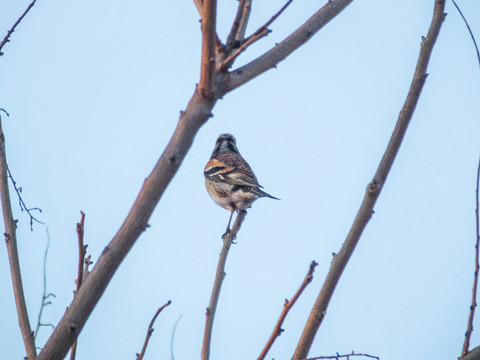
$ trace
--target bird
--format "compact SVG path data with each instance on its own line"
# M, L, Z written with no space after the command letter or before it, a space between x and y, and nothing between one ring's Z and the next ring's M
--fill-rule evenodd
M233 135L226 133L220 135L217 140L212 154L210 159L205 166L204 172L206 188L208 193L215 203L231 212L225 235L230 232L230 225L234 211L241 211L251 207L253 202L262 197L266 197L277 200L279 199L263 191L253 171L247 162L241 155L236 145L236 140Z

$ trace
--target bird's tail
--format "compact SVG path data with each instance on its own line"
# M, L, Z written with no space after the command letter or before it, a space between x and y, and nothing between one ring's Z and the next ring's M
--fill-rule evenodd
M260 197L266 197L277 200L282 200L280 199L275 197L265 192L259 188L255 188L254 191L255 194Z

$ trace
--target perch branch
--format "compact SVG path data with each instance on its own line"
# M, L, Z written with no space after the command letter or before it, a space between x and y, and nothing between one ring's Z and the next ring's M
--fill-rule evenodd
M76 224L76 229L78 241L79 257L77 273L76 285L76 289L75 294L77 293L81 286L83 281L83 272L85 260L86 253L86 249L88 245L84 245L84 227L85 215L81 210L81 218L80 222ZM76 352L78 339L75 340L71 348L70 356L70 360L75 360L76 356Z
M208 98L213 97L213 91L215 84L215 60L216 56L215 52L216 36L216 0L204 0L203 6L202 27L202 49L201 70L199 86L200 91L203 97Z
M36 1L37 0L33 0L24 12L7 33L7 34L4 38L0 44L0 56L4 54L1 51L2 49L9 40L9 39L11 35L15 30L15 29L34 5Z
M137 355L136 360L143 360L148 344L150 338L154 330L153 326L158 316L163 309L171 304L171 303L170 299L168 302L159 308L158 309L152 319L147 330L147 332L143 347L140 354L135 354Z
M426 71L431 54L445 16L444 12L445 0L435 0L434 13L427 37L423 39L418 60L410 89L394 130L385 152L372 181L368 184L365 196L349 233L343 245L338 254L334 256L330 269L309 317L292 359L296 360L305 359L307 356L317 331L326 313L328 305L343 271L373 213L374 206L377 200L392 166L411 119L427 76Z
M476 191L476 207L475 211L476 223L476 233L475 256L475 264L474 279L472 293L472 298L467 326L467 330L465 334L465 338L462 350L461 356L465 356L469 352L469 348L470 338L473 331L473 323L475 311L477 305L476 301L478 280L480 266L479 265L479 251L480 239L479 198L480 169L480 158L479 163L477 168Z
M8 183L8 174L6 157L5 138L1 124L1 115L0 117L0 193L5 229L4 233L8 256L16 306L19 324L27 356L27 360L33 360L37 357L34 339L34 334L31 329L26 304L24 293L18 254L16 232L17 221L13 219Z
M313 279L313 275L315 268L318 264L314 261L312 261L308 272L303 282L291 300L289 301L285 299L284 307L279 319L272 333L272 334L262 352L258 358L258 360L263 360L272 346L278 336L284 331L281 327L289 311L293 306L304 290Z
M258 58L231 73L227 86L227 90L232 90L240 86L266 71L274 67L307 41L326 24L348 6L354 0L331 0L319 10L308 20L288 37L273 48Z
M345 358L348 360L351 358L349 357L363 357L375 359L380 360L380 358L379 357L367 354L360 353L356 353L352 351L352 353L348 354L341 355L337 353L336 355L330 356L322 356L306 359L308 360L312 360L331 359L338 359Z
M42 317L43 311L46 306L51 305L51 301L46 301L51 297L56 297L56 295L52 293L47 294L47 279L46 270L47 258L50 242L50 238L48 228L46 228L47 238L47 245L45 249L44 255L43 268L43 287L42 302L39 313L38 318L36 329L34 334L35 340L39 331L40 327L44 326L48 326L54 329L54 325L50 323L42 323Z
M221 251L216 273L214 284L208 308L206 310L206 320L201 356L201 360L209 360L210 348L213 324L221 288L225 275L225 266L229 250L231 245L235 239L238 232L243 222L247 212L243 210L238 213L232 230L226 233L223 239L223 247Z

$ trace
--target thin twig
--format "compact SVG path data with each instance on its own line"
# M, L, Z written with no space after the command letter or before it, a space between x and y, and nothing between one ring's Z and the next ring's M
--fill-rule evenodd
M377 356L375 356L367 354L360 353L356 353L352 351L352 353L348 354L341 355L337 353L336 355L330 356L322 356L306 359L308 360L312 360L331 359L336 359L347 358L347 360L351 357L357 357L357 356L375 359L379 360L381 359Z
M227 58L224 60L220 66L220 69L223 70L227 69L233 65L235 59L244 51L251 45L262 38L266 36L271 32L268 28L286 9L294 0L288 0L286 4L262 26L249 37L241 41L234 39L237 43L241 44L236 50L229 54ZM227 45L233 41L231 40L227 41ZM235 18L234 25L237 20ZM232 33L234 29L232 26ZM239 12L240 10L240 4L239 6Z
M40 327L47 326L53 329L56 327L50 323L42 323L42 320L41 320L44 308L53 303L50 301L46 301L51 297L56 297L56 295L52 293L46 293L47 283L46 267L47 261L47 257L50 243L50 239L48 227L46 227L47 239L47 243L44 254L43 269L43 288L42 301L39 313L38 318L36 329L34 335L36 340Z
M201 357L202 360L209 360L210 348L213 324L221 288L225 275L225 266L229 250L243 222L247 212L243 210L238 213L233 227L230 232L225 233L223 239L223 247L221 251L216 273L214 284L209 304L206 310L206 320Z
M30 218L30 230L33 231L33 223L34 221L40 224L44 225L44 222L41 221L34 217L31 212L34 211L38 211L42 213L41 209L37 207L32 208L28 208L25 203L21 195L22 189L22 187L17 187L17 184L13 177L7 163L6 168L7 166L7 169L8 177L11 181L15 191L18 197L19 206L21 211L26 211ZM4 109L0 107L0 112L4 112L7 116L8 117L10 116L8 112Z
M445 16L444 9L446 0L435 0L433 18L427 36L422 40L420 52L411 86L405 102L388 145L374 177L367 187L365 196L348 235L338 254L334 255L330 269L309 317L292 359L297 360L306 358L314 339L315 335L325 316L330 301L341 276L367 224L372 216L374 207L395 159L420 96L421 91L427 77L426 71L431 54Z
M453 3L456 8L460 14L465 23L468 30L473 41L475 49L476 49L477 58L480 66L480 54L479 49L476 42L475 38L471 29L467 21L462 12L454 0L452 0Z
M171 360L173 360L175 359L174 354L174 343L176 331L178 325L180 321L183 316L184 315L180 315L175 323L172 333L170 345L170 348Z
M465 334L465 338L462 350L461 356L465 356L469 352L469 348L470 338L473 331L473 323L475 311L477 305L476 301L479 272L480 267L479 262L479 251L480 239L479 198L480 169L480 158L477 169L476 190L476 207L475 211L476 223L476 233L475 256L475 264L474 279L472 293L472 298L469 315L466 333Z
M314 260L310 265L309 270L303 282L291 300L289 301L285 299L284 307L279 319L272 333L272 334L262 352L258 358L258 360L263 360L272 346L278 336L284 331L281 327L289 311L293 306L304 290L313 279L313 272L318 264Z
M21 271L17 246L16 230L17 220L14 220L11 206L10 195L8 185L8 175L5 144L5 138L1 124L1 114L0 116L0 192L5 230L4 234L8 255L18 319L28 360L35 360L37 355L36 350L33 331L31 330L22 282Z
M34 5L36 1L37 0L33 0L24 12L7 33L7 34L4 38L0 44L0 56L4 54L1 51L2 49L9 40L9 39L11 35L15 30L15 29Z
M213 97L213 91L215 83L215 61L216 53L215 55L216 35L216 6L217 8L216 0L204 0L203 6L202 27L202 49L201 70L199 86L200 92L203 97L208 98Z
M159 308L158 309L152 319L147 330L147 332L143 347L140 354L136 353L136 360L142 360L145 354L148 344L150 338L154 330L153 326L158 316L163 309L171 304L171 303L170 299L168 302Z
M79 257L78 263L76 285L76 289L75 294L77 294L82 284L84 275L83 273L86 253L86 250L88 245L84 245L84 227L85 215L81 210L81 218L80 222L76 224L76 229L78 241ZM71 348L70 356L70 360L75 360L76 356L76 351L77 347L78 339L76 339L73 344Z

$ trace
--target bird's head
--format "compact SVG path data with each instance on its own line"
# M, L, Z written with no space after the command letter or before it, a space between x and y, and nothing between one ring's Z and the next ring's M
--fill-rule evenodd
M217 139L215 147L213 154L219 153L223 153L232 152L239 153L239 152L236 146L236 140L234 136L230 134L226 133L227 134L221 134Z

